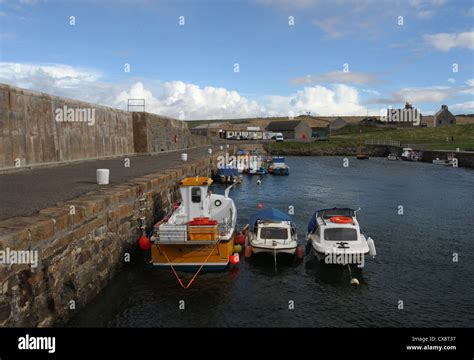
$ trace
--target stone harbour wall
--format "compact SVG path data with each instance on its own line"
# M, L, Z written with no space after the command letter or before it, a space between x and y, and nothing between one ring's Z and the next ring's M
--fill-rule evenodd
M211 140L206 136L192 135L186 122L145 112L131 112L27 90L0 83L0 169L107 157L175 150L208 144ZM74 115L69 119L67 113L71 110Z
M177 181L186 176L208 176L217 164L217 152L215 154L194 162L180 164L175 169L140 177L119 185L105 187L100 190L60 204L56 207L42 210L36 216L11 218L0 222L0 249L4 254L7 249L14 250L32 251L38 255L38 265L35 269L29 264L0 265L0 327L47 327L65 323L96 296L123 265L127 254L132 254L137 248L137 241L140 235L138 222L140 204L138 200L143 195L146 199L146 214L147 230L167 213L179 198Z

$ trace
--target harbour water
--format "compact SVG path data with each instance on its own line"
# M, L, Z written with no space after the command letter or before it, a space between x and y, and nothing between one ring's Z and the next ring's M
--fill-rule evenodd
M474 235L473 228L474 170L373 158L362 162L350 157L349 167L343 167L343 157L287 157L291 174L287 176L262 176L262 185L257 185L258 176L246 176L243 183L230 192L238 208L240 229L261 204L265 207L276 207L284 211L293 205L300 244L304 245L307 222L315 209L336 206L361 207L358 218L364 232L375 240L377 255L375 259L368 258L363 270L352 272L360 281L360 286L351 286L348 268L318 264L310 254L301 262L286 258L279 259L276 271L272 256L259 255L247 261L242 257L238 267L226 272L202 274L188 290L182 289L170 271L157 270L148 264L149 254L135 255L103 292L66 325L73 327L191 327L195 326L242 327L250 326L369 327L464 327L474 325ZM224 185L213 185L213 191L223 193Z

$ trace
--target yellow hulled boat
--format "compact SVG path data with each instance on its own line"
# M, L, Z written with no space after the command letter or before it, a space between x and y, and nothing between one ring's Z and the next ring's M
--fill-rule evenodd
M152 243L151 248L152 263L158 267L167 268L173 267L179 270L191 270L199 269L202 265L204 270L221 270L227 267L234 250L234 240L237 217L236 207L233 200L228 196L231 186L227 188L224 195L213 194L209 191L209 187L212 183L212 179L205 177L190 177L180 181L180 193L182 201L166 222L161 221L154 226L154 233L151 239Z

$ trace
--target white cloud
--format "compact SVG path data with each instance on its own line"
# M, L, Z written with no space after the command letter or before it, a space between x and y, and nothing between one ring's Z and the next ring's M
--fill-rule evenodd
M449 106L449 109L455 111L459 113L474 113L474 101L469 101L467 102L460 103L454 104Z
M457 81L453 78L448 78L447 81L448 82L451 84L457 83L455 82Z
M459 95L469 95L474 94L474 86L462 86L454 87L436 86L438 87L420 88L404 88L397 91L388 98L381 98L369 100L369 103L373 103L392 104L403 103L407 101L413 104L422 103L439 103Z
M181 111L185 119L213 119L264 116L267 111L255 101L248 100L235 91L229 91L224 88L220 88L208 86L202 88L196 85L187 83L180 81L163 82L159 90L154 93L146 88L142 82L138 82L132 85L129 90L122 91L116 98L116 105L126 105L128 98L145 98L146 106L147 111L162 114L176 118L180 118Z
M290 83L298 85L308 85L320 83L327 83L352 84L376 84L381 82L377 75L373 73L357 72L352 72L335 71L314 75L308 75L301 77L290 79Z
M341 37L346 33L342 29L341 23L344 23L344 17L334 16L326 18L323 19L313 20L313 25L315 25L332 38L337 38Z
M267 96L268 106L273 115L281 115L285 116L292 112L295 114L305 113L308 111L320 115L362 115L366 113L366 108L359 104L359 98L357 89L346 85L335 85L333 90L324 86L305 87L294 94L289 96Z
M157 84L152 82L148 83L137 81L124 84L112 84L101 82L101 73L94 70L83 69L61 64L30 64L0 63L0 82L54 95L68 97L93 103L126 109L128 98L145 98L147 111L178 118L182 110L186 119L195 119L245 117L265 115L266 110L255 101L249 100L241 96L237 91L229 91L224 88L213 87L209 86L202 88L196 85L177 81L166 82Z
M423 37L425 42L439 50L444 51L448 51L454 48L465 48L469 49L474 50L474 30L470 30L472 31L457 33L448 33L426 34Z
M379 97L381 95L380 92L372 89L362 89L362 92L366 93Z
M474 86L474 79L467 79L465 83L469 86Z
M409 4L415 11L417 17L421 19L430 19L436 15L438 8L447 3L447 0L409 0Z
M61 87L66 88L81 84L95 82L100 77L100 73L91 70L83 69L61 64L47 64L43 65L33 64L5 63L0 63L0 80L4 79L8 81L12 81L19 86L29 88L39 85L45 85L49 87Z
M308 111L321 115L344 114L348 115L365 114L366 110L359 102L359 92L353 87L341 84L330 87L319 86L307 87L288 96L265 96L258 102L244 97L236 91L228 90L224 88L208 86L204 87L180 81L159 82L137 80L120 84L112 84L101 81L101 73L97 71L60 64L30 64L0 63L0 82L54 95L67 97L93 103L125 109L129 98L145 99L147 111L178 118L183 111L185 119L208 119L287 115L291 110L295 114L304 113Z

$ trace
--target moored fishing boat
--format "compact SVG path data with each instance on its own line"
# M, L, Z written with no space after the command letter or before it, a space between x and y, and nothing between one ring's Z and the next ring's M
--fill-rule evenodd
M285 162L285 158L281 156L276 156L272 158L271 166L270 164L268 172L274 175L289 175L289 167Z
M395 161L399 159L398 158L397 154L393 153L390 153L387 157L387 159L391 161Z
M158 267L185 270L203 269L208 270L221 270L227 267L233 255L235 230L237 217L236 207L233 200L228 195L232 186L227 188L224 195L213 194L209 191L209 187L212 183L212 179L205 177L192 177L183 179L179 184L182 201L169 217L157 223L154 227L151 248L152 263Z
M226 167L224 168L220 168L218 169L216 174L215 179L221 183L226 184L240 183L242 179L242 176L237 168L230 167Z

